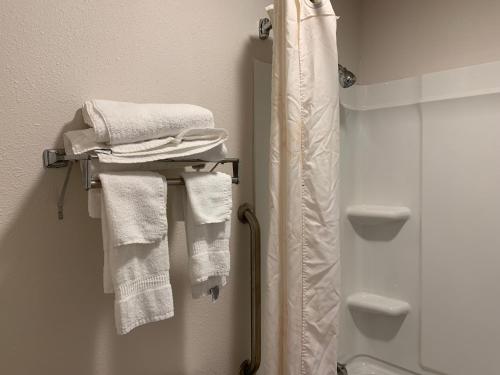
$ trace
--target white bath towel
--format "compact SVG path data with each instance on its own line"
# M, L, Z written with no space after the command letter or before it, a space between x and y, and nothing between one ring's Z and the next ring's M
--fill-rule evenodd
M64 134L64 144L66 153L70 155L79 155L93 150L98 156L101 163L118 163L125 164L150 162L163 159L175 159L190 158L194 156L200 157L205 153L205 157L212 158L204 160L214 160L224 158L227 151L224 144L228 137L227 131L223 129L191 129L185 130L175 137L169 137L124 145L110 146L96 141L95 134L92 129L69 131Z
M102 184L101 214L104 252L104 292L115 294L115 320L117 332L124 335L134 328L144 324L169 318L174 315L172 291L169 279L169 260L166 215L166 182L163 176L149 172L111 172L99 174ZM140 204L151 207L146 211ZM131 202L123 202L127 196ZM127 217L125 209L129 210Z
M175 136L185 129L204 128L214 128L214 120L212 112L205 108L188 104L142 104L104 100L93 100L85 102L82 112L85 123L93 128L98 142L116 145L136 142L170 136Z
M192 292L194 299L206 295L211 295L214 302L218 297L219 291L226 283L230 268L230 259L229 244L231 225L232 193L231 176L223 173L198 172L194 173L182 173L186 186L185 211L186 237L188 246Z

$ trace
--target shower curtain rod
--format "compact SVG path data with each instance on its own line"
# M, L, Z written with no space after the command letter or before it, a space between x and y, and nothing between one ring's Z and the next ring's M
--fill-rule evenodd
M356 75L352 72L343 66L338 63L339 79L340 85L344 88L348 88L352 86L356 83L357 79ZM269 38L272 28L272 24L270 18L261 18L259 22L259 37L261 40L265 40ZM310 1L314 3L314 1L310 0Z
M270 32L272 29L272 24L270 19L268 18L261 18L259 22L259 37L261 40L265 40L269 38L270 34ZM342 65L338 64L339 69L345 69Z

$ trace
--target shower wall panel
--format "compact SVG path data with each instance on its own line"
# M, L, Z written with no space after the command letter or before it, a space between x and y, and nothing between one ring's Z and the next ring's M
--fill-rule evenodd
M422 225L422 330L421 346L423 365L447 374L496 374L500 345L500 259L500 94L495 94L423 104L423 167L422 192L423 196Z
M491 63L369 86L359 86L344 92L342 124L342 202L343 208L341 242L344 301L341 322L341 359L350 363L351 374L433 374L460 375L497 373L496 359L500 345L500 326L494 319L500 315L500 230L500 104L500 63ZM347 215L348 207L363 207L407 207L412 213L407 221L373 220L357 221ZM359 292L410 304L410 313L391 316L391 305L385 300L375 300L379 305L374 307L359 298Z

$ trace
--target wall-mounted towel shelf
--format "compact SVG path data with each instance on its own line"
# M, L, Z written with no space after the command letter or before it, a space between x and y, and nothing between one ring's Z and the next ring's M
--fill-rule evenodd
M68 167L66 177L57 203L58 213L58 217L61 221L63 217L64 200L67 187L74 162L80 162L82 175L82 184L85 190L101 187L100 182L91 172L91 162L99 159L95 152L78 155L67 155L64 149L48 149L43 151L43 164L45 168L61 168ZM232 180L233 184L239 184L239 159L235 158L226 158L221 160L211 161L196 159L167 159L156 161L154 163L164 163L166 169L190 167L196 170L204 169L208 165L212 165L211 172L220 165L230 163L232 164ZM182 178L167 178L168 185L184 185Z

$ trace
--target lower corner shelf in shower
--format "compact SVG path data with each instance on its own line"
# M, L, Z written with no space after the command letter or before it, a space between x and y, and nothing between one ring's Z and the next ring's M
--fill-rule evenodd
M380 224L390 222L403 222L409 219L411 212L408 207L398 206L365 205L356 205L347 207L346 212L348 218L352 221L360 224L371 225Z
M351 295L347 299L347 305L350 309L355 310L395 317L407 315L411 309L410 304L404 301L366 292L362 292Z

